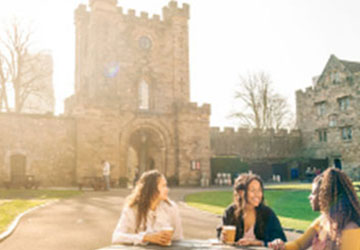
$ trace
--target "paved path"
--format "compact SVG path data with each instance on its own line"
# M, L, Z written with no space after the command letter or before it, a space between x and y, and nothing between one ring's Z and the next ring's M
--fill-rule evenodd
M15 232L7 239L0 244L0 249L11 250L93 250L110 244L112 232L114 229L119 218L125 196L129 194L129 190L121 189L105 192L97 192L89 191L80 196L74 198L63 200L45 207L39 209L23 217ZM170 196L173 200L178 201L184 229L184 237L188 239L206 239L215 237L215 228L218 224L220 220L218 216L192 208L186 206L182 201L185 194L198 191L202 191L202 189L178 188L171 190ZM292 233L286 233L290 239L298 236Z

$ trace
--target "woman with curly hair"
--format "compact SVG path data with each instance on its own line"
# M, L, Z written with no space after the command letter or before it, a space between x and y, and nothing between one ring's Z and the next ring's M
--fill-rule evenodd
M282 229L280 222L274 212L264 204L264 189L262 180L259 176L252 174L241 174L235 181L233 195L233 203L226 209L222 218L222 226L218 228L218 236L221 236L222 241L226 241L226 234L223 232L222 227L228 225L232 225L236 226L235 241L237 245L246 246L267 246L267 243L277 238L279 238L286 242L286 237Z
M360 250L360 203L351 181L342 170L334 168L328 168L322 175L315 178L313 184L312 192L309 198L311 204L314 211L321 211L321 215L312 224L300 238L294 241L285 244L280 240L275 240L268 245L275 249L298 250L304 250L311 246L313 250Z
M112 241L115 244L144 244L151 243L164 246L170 244L172 240L178 240L182 239L182 227L177 206L174 202L168 199L168 191L167 182L164 176L158 170L152 170L142 174L135 187L132 193L128 196L119 221L117 226L113 234ZM169 232L168 227L173 228L173 233Z

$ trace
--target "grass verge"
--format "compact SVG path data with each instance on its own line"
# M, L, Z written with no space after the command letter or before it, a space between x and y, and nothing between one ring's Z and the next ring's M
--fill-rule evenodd
M15 190L0 189L0 233L6 230L12 221L20 214L31 208L39 205L44 204L50 201L67 198L80 194L81 192L77 191L67 190Z
M297 188L286 190L280 188L276 190L270 189L265 191L265 203L273 209L279 218L283 227L299 230L305 230L320 213L312 211L307 198L311 190L301 188ZM232 191L211 191L209 192L205 192L190 194L185 197L185 201L188 205L216 214L221 215L227 206L232 203ZM360 198L360 193L357 194Z

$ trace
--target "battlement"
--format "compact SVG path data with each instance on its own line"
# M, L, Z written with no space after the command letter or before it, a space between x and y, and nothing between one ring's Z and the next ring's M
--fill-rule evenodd
M88 17L89 13L87 10L87 6L83 4L80 4L74 12L75 20L76 24L78 22L80 22Z
M89 3L91 10L94 11L100 10L101 11L116 12L117 8L116 9L117 4L117 0L90 0Z
M170 1L168 5L168 6L163 7L163 17L165 21L169 20L173 17L175 16L184 17L188 19L190 18L190 9L189 5L184 3L181 8L178 7L178 3L175 1Z
M314 87L310 86L311 87L308 87L304 90L300 89L296 91L296 96L301 95L312 94L314 91Z
M198 106L198 104L193 102L189 102L191 103L184 103L178 104L176 105L177 109L181 112L192 113L205 113L209 115L210 115L211 109L211 108L210 104L203 104L202 106Z
M127 13L123 13L123 9L122 7L118 7L118 13L123 16L124 19L127 20L135 20L147 22L160 23L161 21L160 15L156 14L155 14L150 17L148 12L143 11L142 10L138 16L138 13L133 9L128 9Z
M236 130L232 127L224 127L222 131L219 127L210 127L210 132L212 136L229 136L234 137L238 136L243 137L262 136L277 137L300 137L301 135L300 130L291 130L281 129L277 131L273 129L262 130L258 129L253 129L251 130L247 128L239 128Z
M117 0L89 0L89 3L91 11L107 11L114 12L122 16L124 20L134 20L158 23L162 22L160 14L153 14L151 17L148 12L142 11L138 14L134 9L128 9L125 14L123 8L117 5ZM179 8L176 1L170 1L168 5L163 8L163 21L171 20L172 17L177 16L189 18L189 5L184 3L181 8ZM81 3L76 11L76 16L82 13L86 12L86 6Z

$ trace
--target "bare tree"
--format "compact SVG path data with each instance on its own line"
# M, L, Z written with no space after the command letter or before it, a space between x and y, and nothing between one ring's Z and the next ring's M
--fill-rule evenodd
M18 20L14 19L5 31L5 34L0 39L0 85L1 83L0 107L10 112L10 108L8 102L10 98L10 88L13 92L14 104L14 111L20 113L22 110L26 101L30 95L36 96L40 99L44 97L42 91L44 80L52 76L52 66L44 65L43 52L31 52L31 44L33 33L30 27L26 27L19 22Z
M265 129L272 128L276 130L290 126L292 118L292 115L286 98L274 92L272 86L272 82L269 75L263 72L256 73L250 73L245 77L240 75L240 88L235 93L235 99L240 100L241 111L232 113L231 116L238 119L241 126L260 129Z
M3 66L4 64L4 59L2 55L0 53L0 111L6 110L7 112L9 109L9 107L7 97L7 88L6 84L8 80L8 78L7 71L6 73Z

